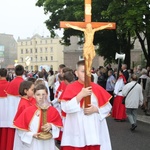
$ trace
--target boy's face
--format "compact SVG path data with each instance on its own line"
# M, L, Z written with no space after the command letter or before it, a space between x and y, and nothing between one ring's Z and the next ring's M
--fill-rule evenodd
M83 83L84 83L85 79L85 67L82 65L81 65L77 68L76 72L76 76L77 76L79 81Z
M36 99L36 103L40 106L44 106L43 105L47 99L47 94L45 90L43 89L39 90L37 90L34 95L35 99Z

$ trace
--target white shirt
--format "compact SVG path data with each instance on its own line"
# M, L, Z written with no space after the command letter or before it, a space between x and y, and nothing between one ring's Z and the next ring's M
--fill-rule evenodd
M29 132L21 130L18 130L17 128L17 136L19 137L15 138L14 145L14 146L13 150L56 150L55 145L54 138L56 138L60 135L59 134L60 129L54 125L52 124L51 123L52 127L52 131L51 132L53 136L51 139L47 140L42 140L34 138L33 135L38 132L39 124L40 126L39 122L40 124L40 118L38 114L37 116L37 112L36 112L30 123L29 130L30 130Z
M109 134L107 125L105 117L106 118L107 117L111 109L111 104L109 103L106 105L100 108L99 109L99 113L94 113L90 115L84 115L83 109L79 106L81 105L77 103L76 96L69 101L62 101L61 104L62 110L67 113L65 121L63 134L61 144L61 146L65 146L82 147L90 145L101 145L101 150L111 150L111 146ZM91 96L91 103L96 106L98 106L96 97L95 97L93 93Z
M143 103L143 98L142 89L141 85L137 83L135 86L130 92L126 98L125 103L126 108L138 108L140 104L141 106ZM134 81L129 82L131 83L126 84L123 88L122 92L123 96L127 96L126 95L131 88L133 87L136 82Z

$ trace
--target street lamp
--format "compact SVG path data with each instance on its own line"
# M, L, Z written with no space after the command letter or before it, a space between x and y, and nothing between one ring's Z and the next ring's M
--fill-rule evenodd
M18 64L18 60L14 60L15 64L14 63L15 68Z

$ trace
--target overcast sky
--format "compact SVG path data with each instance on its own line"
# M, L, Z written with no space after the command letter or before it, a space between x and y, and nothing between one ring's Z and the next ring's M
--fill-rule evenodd
M15 36L13 37L17 40L19 36L22 39L24 39L28 37L32 37L33 35L37 33L43 36L45 36L49 35L49 31L48 31L44 22L47 18L48 20L48 16L45 15L42 7L39 7L35 6L35 4L37 0L0 0L0 33L11 34ZM61 36L62 36L62 32L58 32L60 31L56 32Z

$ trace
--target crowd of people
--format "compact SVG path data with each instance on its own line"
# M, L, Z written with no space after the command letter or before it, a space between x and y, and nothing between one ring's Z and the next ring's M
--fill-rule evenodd
M83 60L78 62L77 61L76 70L67 67L63 64L58 65L58 70L54 73L53 69L47 72L43 67L42 71L25 71L23 66L19 65L16 66L14 72L11 72L4 68L0 68L0 150L30 150L34 149L39 150L45 149L46 150L55 150L57 149L55 145L56 141L60 146L61 150L111 150L111 144L108 127L107 126L106 117L111 116L116 122L124 122L128 119L131 125L130 131L134 131L137 126L137 111L140 105L146 115L150 115L150 67L143 68L139 65L133 69L127 70L127 65L123 63L120 69L121 70L113 69L110 64L105 67L101 66L98 68L91 68L91 83L89 87L84 87L85 77L85 61ZM86 109L84 106L84 97L88 96L91 96L91 103ZM44 110L46 110L46 124L44 121ZM49 136L48 140L43 138L43 137ZM124 97L125 99L123 104Z

